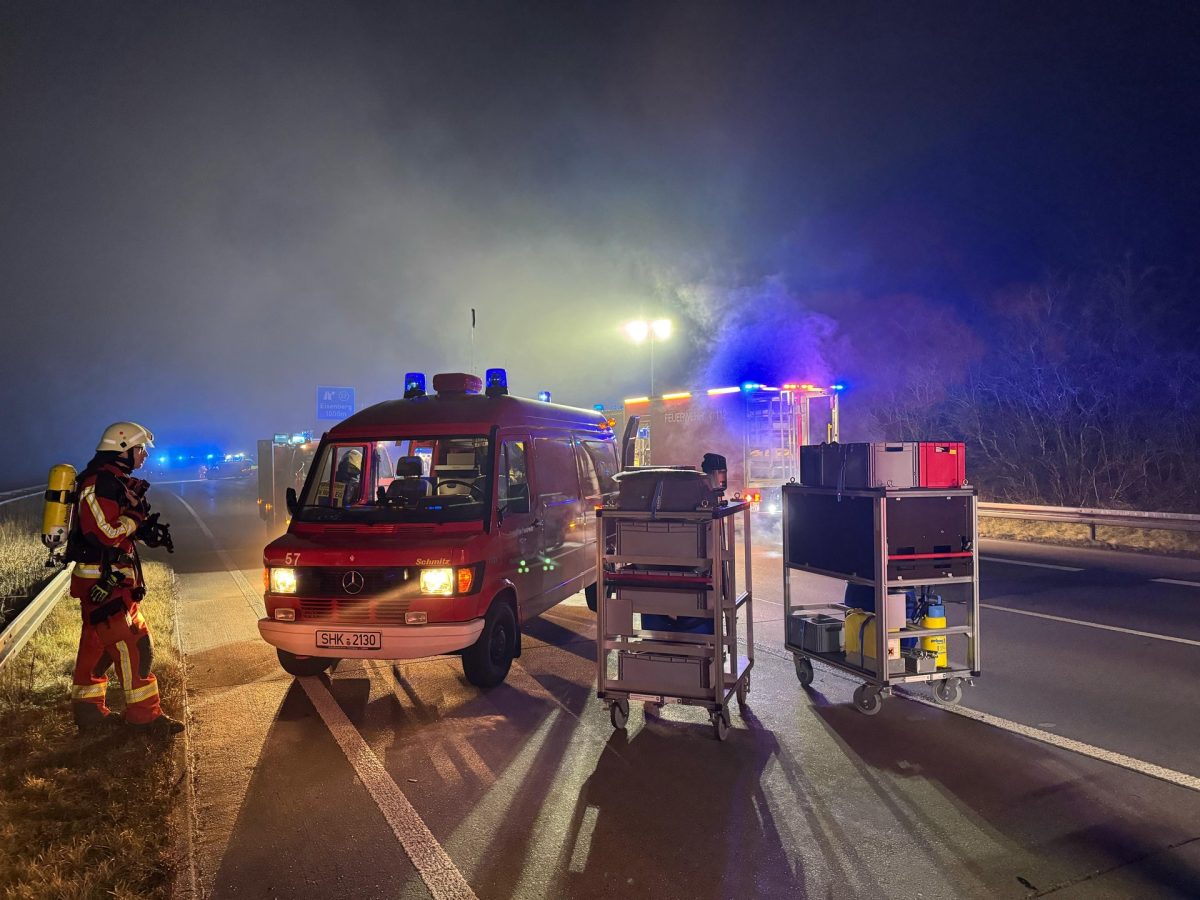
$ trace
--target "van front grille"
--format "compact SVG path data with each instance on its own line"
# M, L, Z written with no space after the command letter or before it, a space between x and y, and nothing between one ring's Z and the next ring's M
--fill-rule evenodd
M378 598L317 599L301 598L300 603L301 619L308 622L362 625L405 625L405 614L412 602L412 598Z

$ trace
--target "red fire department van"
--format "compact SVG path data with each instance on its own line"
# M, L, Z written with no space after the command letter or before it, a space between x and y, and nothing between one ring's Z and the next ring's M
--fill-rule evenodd
M581 590L596 591L594 510L614 488L619 459L614 434L598 412L508 396L504 370L488 370L486 391L478 376L446 373L433 377L434 395L425 395L423 375L406 376L405 398L376 404L344 420L323 436L300 494L289 489L287 503L292 518L286 534L265 547L265 618L258 623L262 637L276 648L283 668L294 675L316 674L343 658L405 659L460 652L466 679L483 688L500 683L521 651L521 624Z

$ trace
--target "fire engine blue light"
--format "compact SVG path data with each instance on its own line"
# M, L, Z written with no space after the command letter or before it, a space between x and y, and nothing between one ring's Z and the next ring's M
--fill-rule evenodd
M604 404L598 403L593 405L593 409L598 412L604 412L605 408Z
M759 383L751 381L742 382L741 389L745 392L750 392L758 389L762 386Z
M169 459L167 456L160 456L158 459L159 464L164 465L168 463Z
M211 460L214 458L214 454L210 453L206 455L206 460Z
M496 397L508 395L507 375L506 370L502 368L491 368L486 370L485 375L485 394L489 397Z
M404 396L407 398L423 395L426 391L426 379L424 373L416 372L411 372L405 374L404 383Z
M539 401L548 403L551 402L551 392L544 390L538 393L538 397Z
M182 455L177 455L177 460L182 462L186 458Z
M835 391L844 391L844 384L835 384L831 385L831 389Z

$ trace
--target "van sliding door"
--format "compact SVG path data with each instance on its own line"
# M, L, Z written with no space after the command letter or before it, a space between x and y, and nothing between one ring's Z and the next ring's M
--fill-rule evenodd
M543 588L546 595L545 602L550 605L583 588L583 577L588 568L588 560L577 466L573 442L569 435L535 437L532 463L538 496L539 517L542 523L542 552Z

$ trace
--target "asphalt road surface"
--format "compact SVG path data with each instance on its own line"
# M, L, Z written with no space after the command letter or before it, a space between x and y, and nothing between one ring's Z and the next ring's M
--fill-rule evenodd
M283 673L255 626L261 611L261 551L267 536L244 481L156 485L151 499L173 524L182 597L181 634L189 665L190 864L184 864L180 892L215 897L881 897L1200 897L1200 562L991 542L983 547L982 677L966 690L961 713L930 705L923 689L887 699L880 714L867 718L848 705L855 681L820 666L811 690L801 689L782 643L781 564L777 546L759 545L754 558L756 660L747 710L734 707L731 737L718 743L702 709L669 706L657 716L634 702L627 732L614 731L594 689L594 618L578 595L527 626L524 651L505 684L486 692L467 685L456 657L401 663L344 661L330 678L295 680ZM798 587L814 596L841 588L815 579Z

